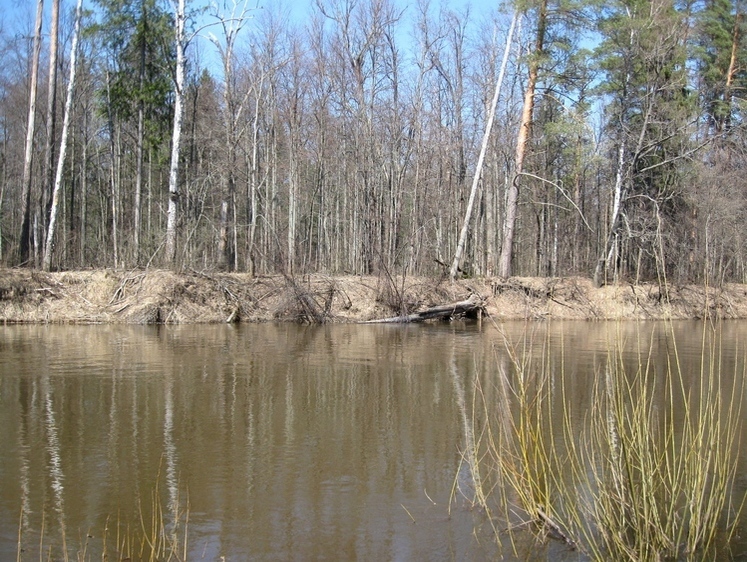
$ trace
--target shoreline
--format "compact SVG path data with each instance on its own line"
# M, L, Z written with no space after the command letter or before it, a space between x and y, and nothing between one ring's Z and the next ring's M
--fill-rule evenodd
M405 277L309 274L296 276L270 275L249 276L243 273L199 272L176 273L169 270L115 270L107 269L46 273L35 270L2 268L0 272L0 322L7 324L29 323L120 324L174 324L287 321L306 323L356 323L421 311L431 307L464 300L473 295L480 296L486 313L495 320L536 319L613 320L712 319L747 319L747 285L730 283L719 287L670 284L666 291L656 283L626 284L621 283L596 288L590 279L581 277L547 278L530 277L461 279L452 283L447 279L409 276Z

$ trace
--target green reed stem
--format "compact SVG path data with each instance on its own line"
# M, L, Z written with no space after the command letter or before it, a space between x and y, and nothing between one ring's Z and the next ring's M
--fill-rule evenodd
M486 449L474 471L482 474L476 483L501 483L489 492L476 492L485 500L501 507L510 533L531 523L537 537L556 536L596 560L624 560L697 559L714 555L717 537L731 537L744 500L732 503L741 431L742 397L745 375L735 369L730 388L722 386L722 348L714 333L704 331L699 377L685 378L674 338L663 373L656 372L653 360L654 341L638 341L637 366L631 371L624 359L624 342L619 334L610 344L606 363L596 380L591 408L581 416L567 395L563 365L553 365L545 341L538 361L526 339L521 347L506 346L507 366L498 362L497 403L489 404L482 389L475 396L475 406L480 400L484 427L471 433L486 436L473 446ZM556 415L553 404L559 389L562 410ZM562 423L561 439L556 439L552 423ZM575 431L581 422L580 435Z

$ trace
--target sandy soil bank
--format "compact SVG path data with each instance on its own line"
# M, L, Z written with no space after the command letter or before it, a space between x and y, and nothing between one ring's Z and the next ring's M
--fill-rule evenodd
M283 321L312 322L358 322L416 312L429 307L463 300L474 294L481 296L486 313L496 319L626 319L747 318L747 285L729 284L716 288L688 285L672 285L665 291L656 284L620 284L597 288L586 278L534 278L448 280L414 277L302 275L294 277L198 272L179 273L163 270L101 270L47 273L22 269L0 269L0 323L194 323Z

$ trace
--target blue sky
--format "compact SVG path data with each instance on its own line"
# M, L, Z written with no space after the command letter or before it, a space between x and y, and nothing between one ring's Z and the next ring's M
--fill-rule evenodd
M432 8L442 4L452 8L461 8L469 6L473 14L478 15L486 14L498 10L502 2L498 0L431 0ZM305 16L314 4L314 0L282 0L284 4L291 7L291 11L294 17L301 19ZM414 10L418 0L394 0L395 4L409 11ZM265 0L259 0L260 5L268 6L272 3Z
M25 19L33 18L37 0L0 0L0 21L10 25L17 22L18 18ZM502 0L431 0L434 7L442 3L452 8L462 8L469 5L473 14L478 17L483 15L492 13L499 9ZM280 3L290 7L294 19L302 20L314 4L314 0L281 0ZM405 0L395 0L397 4L411 12L417 1ZM259 4L265 6L271 6L273 1L259 0ZM71 10L74 3L73 0L62 0ZM93 4L93 0L84 0L84 6L89 7ZM207 0L191 0L192 5L197 5ZM45 0L45 5L51 5L51 0Z
M33 27L37 0L0 0L0 25L4 34L30 34ZM431 0L431 10L435 11L442 5L461 12L469 5L472 26L479 26L481 22L490 20L505 2L501 0ZM278 5L289 10L292 23L303 24L315 2L314 0L249 0L249 4L253 5L258 1L259 5L268 9ZM401 29L403 33L408 33L412 26L412 19L416 12L417 0L394 0L395 4L405 11ZM214 47L205 39L200 42L201 56L205 64L213 55ZM72 11L75 0L62 0L64 11ZM193 8L207 3L211 0L186 0ZM90 8L94 7L94 0L84 0L84 7ZM44 0L45 8L47 12L51 9L52 0ZM44 17L45 33L48 26L48 17ZM212 0L216 3L222 4L224 0ZM226 0L229 4L233 0Z
M470 12L470 18L473 24L485 19L490 19L500 8L506 2L501 0L430 0L431 10L435 12L440 5L460 12L469 6ZM315 5L315 0L249 0L250 6L258 3L261 8L271 9L278 6L289 11L292 23L302 23L307 19L310 12ZM393 0L394 4L404 11L404 25L407 26L409 21L415 14L418 0ZM337 0L323 0L327 2L334 2ZM196 3L201 0L192 0ZM357 0L361 2L366 0Z
M440 6L462 12L468 7L470 11L470 26L474 29L483 23L491 21L500 8L506 4L505 0L430 0L430 8L432 13L436 13ZM291 24L302 25L307 21L310 13L315 7L315 0L248 0L250 6L259 5L261 9L279 8L281 13L288 12ZM418 0L393 0L394 4L403 11L403 18L400 24L400 30L403 35L402 40L399 45L406 50L408 38L413 26L417 8ZM202 40L200 49L203 64L211 59L214 53L209 52L215 48L206 40ZM233 0L214 0L221 4L225 1L230 5ZM194 6L205 0L192 0ZM323 0L324 3L333 3L340 0ZM215 34L219 35L219 29L215 29ZM207 62L207 66L214 67L211 63ZM368 0L356 0L360 3ZM207 35L208 30L202 35Z

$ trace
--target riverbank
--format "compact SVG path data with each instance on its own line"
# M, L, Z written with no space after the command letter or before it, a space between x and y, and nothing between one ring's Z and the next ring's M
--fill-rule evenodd
M662 291L658 284L619 284L595 288L590 279L578 277L554 278L466 279L452 283L448 280L418 277L300 275L293 277L279 275L254 277L238 273L192 272L178 274L167 270L99 270L47 273L23 269L0 269L0 321L8 323L206 323L287 321L304 322L359 322L419 311L430 307L463 300L475 294L481 298L487 314L496 319L632 319L747 318L747 285L729 284L716 288L691 285L671 285L668 291Z

